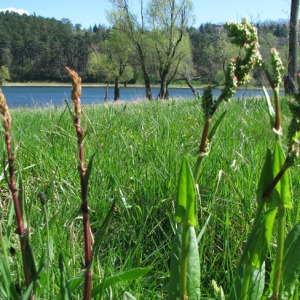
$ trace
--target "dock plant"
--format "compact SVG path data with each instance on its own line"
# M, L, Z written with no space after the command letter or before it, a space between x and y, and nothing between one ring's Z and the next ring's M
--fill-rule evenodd
M213 98L211 86L206 88L201 99L204 116L204 125L199 149L192 176L186 159L183 160L180 175L175 213L175 219L178 224L173 247L169 292L169 299L200 299L200 270L201 260L199 256L198 243L201 239L196 237L195 230L197 226L197 209L196 190L201 192L201 188L198 184L200 177L206 175L201 171L204 160L209 154L213 137L225 116L226 112L219 117L212 127L212 118L221 103L230 100L238 87L249 81L251 72L255 66L264 71L272 88L275 104L275 110L267 93L265 94L268 103L271 125L275 135L274 149L267 149L265 161L257 191L257 209L252 230L247 240L228 299L269 299L289 299L293 296L295 287L300 269L300 259L296 252L299 247L300 238L299 223L286 235L286 209L292 209L292 194L288 170L295 162L299 156L300 120L300 97L298 93L295 100L290 100L290 106L293 117L287 135L288 151L285 157L282 139L280 99L279 89L285 69L276 50L271 48L270 55L270 66L263 60L260 54L256 28L243 19L242 23L231 22L224 24L232 43L241 49L240 55L228 64L225 78L225 86L217 100ZM267 276L265 266L271 243L276 238L277 247L269 280L265 280ZM273 225L277 221L277 229L274 238L273 234ZM215 281L213 285L219 287Z
M0 111L3 121L3 125L5 138L5 142L8 160L8 166L9 176L7 176L5 172L7 182L13 199L13 203L15 212L17 225L16 232L19 236L21 253L22 258L24 277L26 286L30 291L33 287L32 279L37 275L32 257L32 252L29 240L29 236L24 220L24 208L21 202L22 194L19 198L19 191L16 180L15 175L15 161L11 135L12 121L11 117L6 101L5 96L0 88ZM4 261L7 263L2 265L6 270L3 272L7 274L7 278L4 279L7 286L11 291L15 298L17 297L16 290L12 287L13 283L9 271L8 259L4 251ZM1 236L2 246L4 250L4 242L2 234ZM32 296L30 299L34 299Z

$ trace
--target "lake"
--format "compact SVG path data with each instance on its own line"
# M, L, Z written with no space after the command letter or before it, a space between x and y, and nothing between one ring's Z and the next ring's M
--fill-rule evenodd
M9 86L5 86L1 87L7 101L9 108L27 107L30 108L35 107L58 106L65 105L64 99L71 101L70 95L71 91L71 85L69 86L52 87L46 86L29 86L23 87L19 86L15 87ZM105 87L83 87L82 90L81 100L82 104L95 104L104 102L105 92ZM145 99L145 92L144 88L123 87L120 91L120 98L124 101L133 101ZM190 89L188 88L170 88L169 90L170 98L180 98L193 99L194 97ZM236 98L251 97L263 96L262 90L238 90L234 97ZM108 101L113 101L114 93L114 88L110 86L108 94ZM152 93L155 98L159 94L159 88L152 88ZM218 96L220 94L220 90L215 89L213 92L214 96ZM203 92L201 88L199 92L201 96Z

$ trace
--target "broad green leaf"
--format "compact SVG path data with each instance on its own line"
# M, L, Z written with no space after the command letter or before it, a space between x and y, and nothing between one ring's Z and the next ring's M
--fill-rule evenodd
M266 154L264 164L261 172L257 190L257 202L259 206L260 204L261 206L262 202L263 195L270 183L272 182L273 178L272 168L273 162L272 152L268 149ZM273 199L268 199L268 202L274 202L271 200ZM271 194L270 198L273 196Z
M199 300L200 298L200 262L198 246L197 237L196 238L195 228L191 226L190 229L188 251L188 275L187 273L188 279L188 299L191 300Z
M265 261L270 244L272 235L272 230L276 215L276 208L270 210L260 217L247 240L239 266L234 285L230 294L230 299L240 299L245 292L249 294L249 299L260 299L263 293L265 272Z
M150 267L146 268L138 268L132 269L123 273L119 274L116 275L106 279L101 283L96 286L92 289L92 297L96 296L99 293L104 289L112 285L125 282L128 281L132 281L137 279L143 276L149 272L149 271L153 268Z
M254 268L260 269L266 258L266 255L269 248L272 236L272 230L276 215L276 209L271 209L264 214L253 229L247 241L243 254L241 262L247 264L247 263L251 264Z
M280 200L280 204L287 208L291 209L292 207L292 199L290 185L289 173L286 171L279 181L275 187L275 190L278 192ZM275 179L275 176L279 173L281 169L284 164L285 160L284 154L281 147L279 142L276 142L275 145L274 155L273 162L273 176Z
M279 142L275 142L274 151L273 156L270 150L268 150L266 156L263 168L261 173L260 180L258 185L257 194L257 200L259 205L262 204L262 198L265 192L272 181L281 170L283 165L284 165L285 159L282 149ZM285 208L292 208L292 198L290 188L290 183L289 174L286 170L284 174L276 185L273 191L267 200L268 208L272 208L277 206L281 204L285 206Z
M200 261L199 256L198 245L194 227L189 226L189 241L187 254L188 256L188 274L182 274L181 269L181 264L180 260L182 255L182 251L183 245L182 246L183 234L183 224L179 223L177 228L176 235L174 240L172 254L171 258L170 277L168 292L168 299L173 300L180 300L180 288L181 276L187 276L187 282L188 300L196 300L200 299Z
M285 241L285 252L283 262L283 270L280 289L280 299L290 299L293 295L295 288L296 283L298 282L298 278L300 273L300 257L299 253L300 245L300 221L296 225L288 234Z
M191 171L186 158L184 158L182 164L179 181L177 201L175 208L175 219L177 223L185 222L186 224L191 225L197 227L197 218L196 214L197 210L196 205L196 200L195 185Z

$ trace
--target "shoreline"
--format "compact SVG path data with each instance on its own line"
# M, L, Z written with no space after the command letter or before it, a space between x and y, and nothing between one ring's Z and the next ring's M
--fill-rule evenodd
M67 87L71 86L71 82L66 83L60 82L4 82L0 87L0 88L5 87ZM82 88L83 87L99 87L106 88L107 86L106 84L102 83L81 83ZM120 88L144 88L144 84L127 84L125 87L124 84L120 84ZM259 86L247 85L249 86L243 86L238 88L238 90L258 90L263 88ZM186 85L172 84L168 86L170 88L187 89L191 89ZM199 89L203 89L209 85L195 85L194 88ZM150 86L152 87L150 88L160 88L160 84L154 84ZM212 88L220 90L224 87L222 86L212 86ZM114 84L110 84L109 87L110 88L114 87Z

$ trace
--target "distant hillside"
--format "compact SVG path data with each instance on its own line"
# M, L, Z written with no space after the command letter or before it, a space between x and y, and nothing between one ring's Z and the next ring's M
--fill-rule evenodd
M73 25L67 18L60 21L55 19L39 17L33 15L19 14L12 12L0 12L0 66L5 66L9 69L12 81L69 81L64 67L68 66L78 71L85 82L90 82L96 79L89 75L87 70L89 55L93 52L99 53L100 45L109 38L110 29L100 25L83 31L79 25ZM232 48L221 25L207 24L202 25L198 28L189 28L189 32L192 48L193 61L196 77L200 79L202 83L222 84L224 62L230 57ZM280 51L283 58L285 58L288 31L288 27L286 23L265 22L257 25L259 32L262 52L266 53L270 47L276 47ZM254 76L257 82L262 81L259 73ZM154 82L157 75L153 73Z

